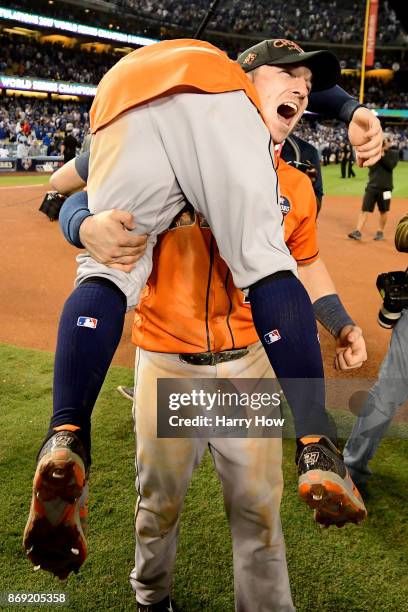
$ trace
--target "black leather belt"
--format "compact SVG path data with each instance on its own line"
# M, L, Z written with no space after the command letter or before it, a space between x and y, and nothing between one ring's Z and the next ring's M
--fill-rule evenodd
M239 359L248 354L249 350L245 347L240 349L236 349L223 351L217 353L211 352L179 354L179 359L184 362L194 365L209 365L213 366L223 362L227 362Z

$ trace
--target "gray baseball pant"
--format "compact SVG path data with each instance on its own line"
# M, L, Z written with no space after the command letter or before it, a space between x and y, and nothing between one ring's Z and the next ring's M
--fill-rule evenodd
M344 459L353 479L357 483L365 483L372 473L368 466L368 462L374 455L392 420L396 411L408 398L408 310L403 310L400 318L393 330L389 348L380 368L378 379L369 392L368 397L354 426L344 449Z
M260 342L249 347L249 354L237 360L212 366L196 366L181 362L177 354L154 353L140 349L136 352L134 410L136 445L136 487L138 495L135 519L136 548L135 566L129 577L138 602L150 605L166 597L171 590L181 510L194 468L199 464L206 449L210 449L215 468L220 479L232 538L234 574L235 608L237 612L291 612L295 610L291 597L283 536L280 519L280 505L283 487L282 462L282 444L280 438L157 438L156 432L157 378L179 378L181 386L185 378L184 392L188 392L190 378L272 378L273 372ZM202 553L211 561L212 551L210 547Z

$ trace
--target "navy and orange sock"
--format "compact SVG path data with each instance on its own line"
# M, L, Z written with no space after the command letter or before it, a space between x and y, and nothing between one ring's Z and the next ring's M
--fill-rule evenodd
M249 295L255 327L272 366L285 394L293 415L297 438L309 435L325 435L332 439L335 435L332 424L325 409L324 373L317 328L313 308L309 297L301 282L289 271L274 274L253 285L250 289Z
M75 432L90 453L90 428L92 411L122 334L126 307L126 297L115 284L103 278L95 277L84 282L76 288L66 302L60 320L54 369L53 410L49 433L60 426L67 425L80 428Z

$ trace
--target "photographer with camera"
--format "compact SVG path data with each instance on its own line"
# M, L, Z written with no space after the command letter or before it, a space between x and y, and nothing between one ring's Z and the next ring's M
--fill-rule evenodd
M396 411L408 398L408 270L402 271L380 274L377 280L377 286L384 300L378 319L379 324L386 328L393 328L390 345L381 365L377 381L370 390L344 449L344 459L353 480L361 492L372 473L367 464L372 459L393 418ZM395 244L398 251L408 252L408 213L398 224L395 235Z

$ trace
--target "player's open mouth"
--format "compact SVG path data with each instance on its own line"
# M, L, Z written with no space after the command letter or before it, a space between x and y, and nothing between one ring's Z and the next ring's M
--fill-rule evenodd
M288 126L291 124L291 121L298 111L298 106L293 102L284 102L278 106L277 112L280 120Z

